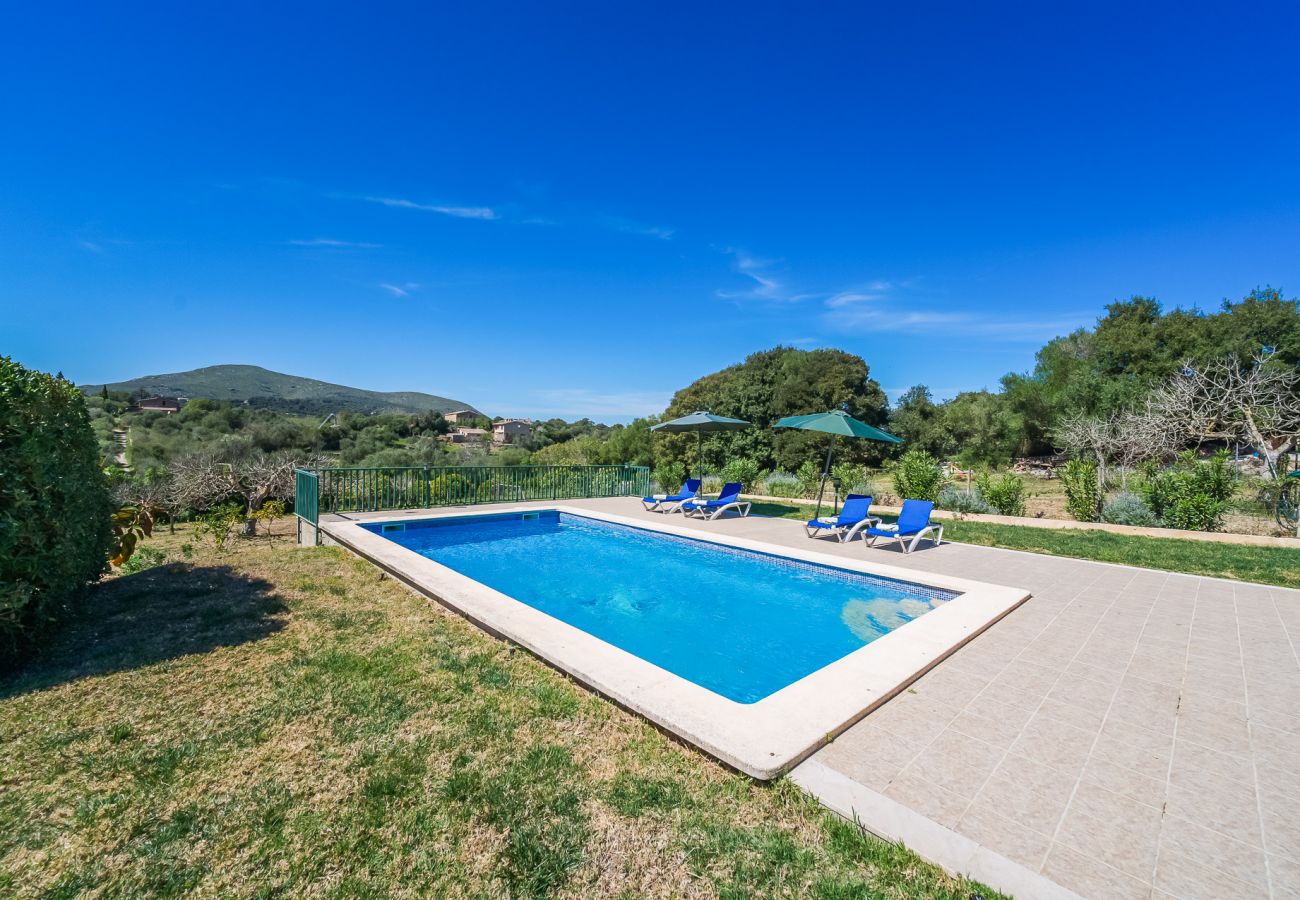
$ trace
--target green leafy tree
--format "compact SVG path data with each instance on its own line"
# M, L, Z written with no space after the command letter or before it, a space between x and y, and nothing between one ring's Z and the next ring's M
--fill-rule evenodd
M703 377L677 392L662 418L671 419L700 409L753 422L754 428L706 434L703 441L703 467L697 457L697 437L692 434L654 434L655 460L670 459L686 462L692 470L718 468L725 460L741 457L755 460L762 469L794 471L806 460L824 457L827 435L791 429L772 430L771 425L784 416L840 409L867 423L885 427L887 398L860 357L838 350L801 350L785 346L749 355L743 362ZM885 451L884 445L872 441L841 441L836 456L852 461L879 462Z

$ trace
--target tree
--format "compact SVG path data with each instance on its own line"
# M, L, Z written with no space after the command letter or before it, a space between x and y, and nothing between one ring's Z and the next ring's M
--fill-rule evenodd
M1245 363L1236 355L1225 356L1204 364L1185 361L1178 374L1169 379L1153 398L1152 409L1162 420L1167 430L1198 444L1208 440L1248 443L1263 457L1270 473L1279 477L1278 460L1300 444L1300 372L1269 354L1259 353Z
M662 419L671 419L700 409L753 422L756 427L736 431L705 434L703 444L704 466L717 469L733 457L753 458L764 469L795 470L803 460L825 455L827 435L792 429L773 430L770 425L784 416L840 409L869 424L885 427L887 402L884 394L862 358L839 350L801 350L781 346L750 355L743 362L701 378L676 393ZM654 450L656 463L686 461L691 471L699 471L696 435L655 433ZM836 456L844 461L873 462L883 458L884 446L870 441L842 441Z
M296 468L320 468L326 461L314 456L287 451L273 454L252 453L229 458L218 453L206 452L186 456L174 462L170 470L178 502L182 508L204 511L234 500L240 503L244 512L246 534L254 534L255 522L253 515L267 500L276 499L290 501L294 496Z

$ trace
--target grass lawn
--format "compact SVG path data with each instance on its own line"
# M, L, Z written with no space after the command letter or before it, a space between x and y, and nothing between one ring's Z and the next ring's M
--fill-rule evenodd
M1300 588L1300 567L1297 563L1297 552L1291 548L1236 545L1197 541L1124 535L1096 530L1062 529L1058 530L960 520L943 520L945 540L1107 562L1119 563L1177 572ZM814 507L792 503L755 502L751 511L755 514L803 520L811 519ZM887 522L895 517L884 516Z
M0 679L0 896L203 894L257 896L629 896L996 897L990 890L956 879L828 814L786 780L764 786L727 770L577 686L523 652L484 635L337 549L237 541L226 556L201 548L182 562L183 533L155 538L174 562L95 586L80 618L72 620L34 664Z

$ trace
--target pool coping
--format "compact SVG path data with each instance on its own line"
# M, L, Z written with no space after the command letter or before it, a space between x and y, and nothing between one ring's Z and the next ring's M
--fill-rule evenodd
M707 533L559 503L544 505L497 505L480 513L460 509L408 511L389 516L367 516L366 520L321 522L320 527L330 538L489 632L517 644L578 681L742 772L764 781L781 776L1030 597L1026 590L818 553L720 533ZM362 527L378 523L530 512L550 510L626 526L960 592L960 596L751 705L732 701Z

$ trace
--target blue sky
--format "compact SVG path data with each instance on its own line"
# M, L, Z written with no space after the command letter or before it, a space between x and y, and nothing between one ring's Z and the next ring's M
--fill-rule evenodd
M425 390L470 401L493 413L619 419L661 411L675 388L773 344L839 347L862 355L891 396L922 382L944 397L1028 368L1044 340L1095 320L1105 302L1140 292L1171 306L1212 306L1266 283L1296 294L1300 280L1300 72L1294 64L1300 17L1294 4L1208 5L830 4L433 4L341 6L32 4L7 11L0 46L0 353L85 383L236 361L373 389Z

